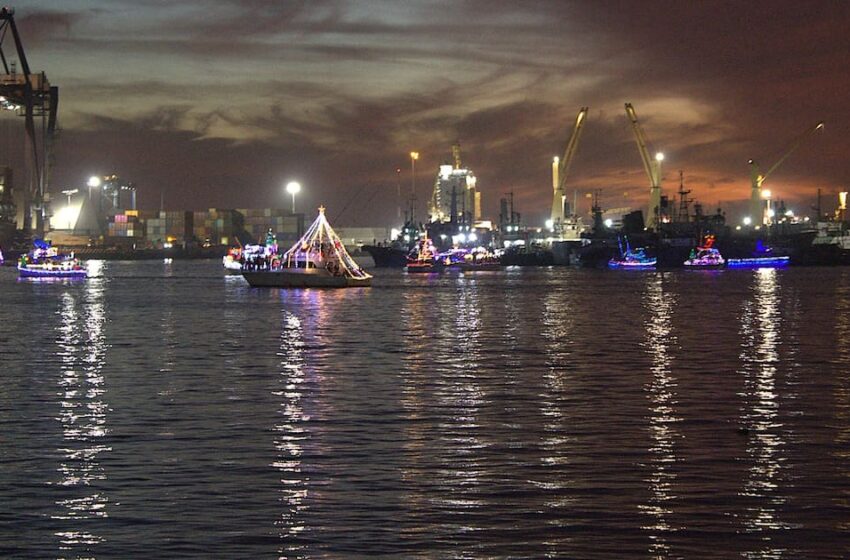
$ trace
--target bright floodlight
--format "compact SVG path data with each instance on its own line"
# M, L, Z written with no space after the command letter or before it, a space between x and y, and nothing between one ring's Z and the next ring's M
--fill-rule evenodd
M559 163L559 157L557 156L556 155L553 159L554 163Z
M768 189L766 189L762 191L762 198L766 199L770 199L772 195L771 191Z
M90 187L96 188L100 186L101 184L101 178L97 176L91 176L88 180L87 185Z
M552 229L554 225L554 221L551 219L549 219L545 221L545 224L546 228L551 230Z
M664 154L660 152L656 154L655 159L659 162L663 161L664 159Z
M301 189L301 184L295 181L290 181L292 182L287 183L286 188L287 193L294 196L294 195L299 193Z
M410 154L411 160L418 160L419 158L419 153L414 151L410 152Z
M752 224L752 220L751 217L748 216L743 218L743 224L747 226L751 225Z
M609 218L604 221L604 225L609 228L611 228L612 227L614 223L612 219Z

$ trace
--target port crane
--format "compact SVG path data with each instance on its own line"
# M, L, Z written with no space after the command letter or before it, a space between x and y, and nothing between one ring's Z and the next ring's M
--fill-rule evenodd
M588 107L582 107L577 115L573 130L565 149L563 158L560 159L556 156L553 161L553 189L554 191L551 212L551 220L554 228L559 228L565 219L564 212L565 186L570 166L576 152L578 143L588 110Z
M19 223L17 228L28 232L32 231L38 235L43 234L45 210L44 205L48 182L47 167L49 150L56 128L58 100L58 87L50 85L44 72L35 74L31 71L15 21L13 8L3 7L0 11L0 61L2 68L0 75L0 109L14 111L25 118L25 156L27 167L26 186L17 202L22 205L23 224ZM10 62L4 49L4 39L11 34L20 69L19 73L14 62ZM36 128L36 117L41 118L40 129Z
M657 230L660 219L661 195L661 164L664 158L663 154L659 152L651 159L647 145L648 143L635 111L631 103L625 103L625 110L628 118L632 125L638 147L643 163L645 170L650 181L650 194L646 224L649 229Z
M824 127L824 122L820 121L812 127L803 132L791 145L779 159L770 167L766 173L762 174L756 161L752 159L747 161L750 167L751 181L750 218L753 225L762 225L766 222L763 209L764 205L762 198L762 185L771 173L777 169L808 137Z

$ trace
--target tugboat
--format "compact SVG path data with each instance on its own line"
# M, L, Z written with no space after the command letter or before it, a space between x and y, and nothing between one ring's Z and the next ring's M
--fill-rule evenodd
M703 244L692 250L688 259L684 262L684 266L694 269L716 269L724 267L726 263L719 250L713 247L715 239L713 235L706 236Z
M318 216L305 233L292 247L281 256L276 254L253 270L243 269L242 275L252 287L303 288L328 288L367 287L371 285L371 276L362 269L347 252L342 242L332 228L325 217L325 207L320 207Z
M405 269L407 273L425 273L438 272L442 270L444 266L443 262L437 258L436 249L431 239L426 236L419 240L416 248L410 253Z
M620 258L615 257L609 260L608 267L614 269L646 269L655 268L657 261L656 257L647 256L645 248L631 249L627 236L625 239L625 251L623 247L622 239L618 238L618 245L620 253Z
M74 258L73 254L64 256L48 243L40 239L35 239L33 251L21 256L18 265L19 277L24 278L87 278L87 270L78 259Z

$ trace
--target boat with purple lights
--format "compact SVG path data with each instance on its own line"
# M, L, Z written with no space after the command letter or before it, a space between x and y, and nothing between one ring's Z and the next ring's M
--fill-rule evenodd
M20 257L18 264L19 277L24 278L75 278L82 279L87 278L88 274L87 270L79 260L72 255L62 255L57 249L41 239L35 239L33 250Z
M723 268L726 262L718 249L714 247L714 236L706 236L704 243L692 250L688 259L684 262L684 266L693 269L714 269Z

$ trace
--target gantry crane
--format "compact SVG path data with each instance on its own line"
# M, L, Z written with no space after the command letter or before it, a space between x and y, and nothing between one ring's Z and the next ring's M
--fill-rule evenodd
M582 107L577 116L572 133L565 149L564 156L562 159L555 157L553 163L553 189L554 191L551 212L551 219L553 223L553 227L557 227L564 222L564 207L565 191L564 189L570 166L576 151L579 139L588 110L588 107Z
M631 103L626 103L625 106L626 113L632 125L638 147L643 163L645 170L650 181L650 194L646 224L648 229L657 230L660 219L661 191L661 163L664 158L662 153L656 153L655 157L651 158L648 150L646 137Z
M31 72L15 21L13 9L4 7L0 11L0 59L3 71L0 75L0 109L13 110L25 118L26 151L27 167L26 186L19 200L23 207L23 224L19 223L18 228L27 231L33 230L38 236L44 232L44 200L48 181L46 165L48 161L48 153L56 126L58 99L58 87L50 85L44 73L35 74ZM10 64L2 45L8 32L11 32L21 73L17 72L14 63ZM40 130L36 130L35 117L41 117ZM33 209L35 211L36 223L32 223Z
M777 169L802 143L806 139L820 129L824 128L824 122L821 121L805 131L797 138L773 166L770 167L766 173L761 174L758 164L753 159L747 160L750 166L751 182L750 218L753 225L763 225L765 222L764 201L762 199L762 185L771 173Z

